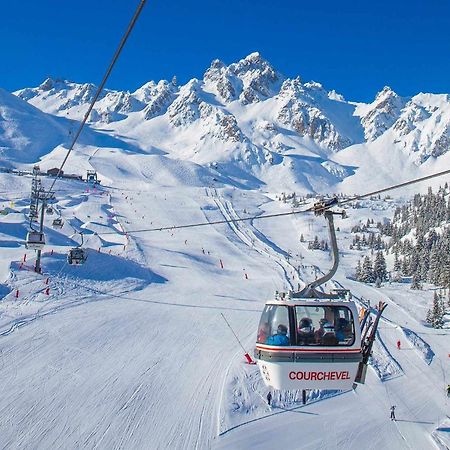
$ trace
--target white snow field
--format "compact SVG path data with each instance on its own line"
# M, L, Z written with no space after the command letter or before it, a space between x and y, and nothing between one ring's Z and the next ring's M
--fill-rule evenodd
M287 207L257 190L242 190L220 184L201 188L201 174L186 162L168 161L162 156L147 157L146 164L135 164L130 156L119 160L124 164L113 165L108 150L89 159L103 179L115 182L94 189L81 182L59 182L56 206L66 223L61 230L51 228L52 215L46 218L48 244L45 250L42 276L32 272L34 253L23 248L27 226L25 216L30 178L2 174L2 191L14 185L15 195L2 195L4 207L14 198L13 211L1 218L3 297L0 303L0 448L202 448L269 448L275 445L287 448L409 448L414 449L449 448L448 402L444 390L449 370L449 329L435 330L423 325L424 312L433 298L431 290L413 291L402 285L387 285L377 289L346 279L352 273L356 256L348 250L349 228L361 219L382 217L390 214L369 201L363 209L349 210L350 219L339 222L343 264L334 283L351 288L358 302L385 300L388 304L366 385L349 392L310 393L307 406L301 406L298 393L276 393L272 409L265 404L266 391L256 367L244 364L243 353L220 315L224 314L251 353L264 300L272 298L274 290L286 290L312 278L317 267L325 271L331 262L326 252L308 250L298 239L301 231L307 241L317 234L326 238L325 220L308 215L191 229L127 234L123 231L240 217L261 212L287 211ZM66 264L66 253L79 239L75 231L83 231L89 258L83 266L75 267ZM390 404L397 405L397 422L388 421ZM397 338L402 340L402 350L395 349ZM51 295L45 295L47 277ZM149 173L156 174L148 184Z
M423 291L411 291L408 284L386 282L379 288L353 281L354 268L362 253L351 249L353 224L392 217L396 205L428 186L424 183L392 194L393 199L363 201L359 209L348 208L349 219L336 219L341 260L339 271L326 288L343 286L351 289L358 306L387 302L365 384L350 392L310 391L305 405L301 405L301 392L273 392L273 406L266 405L267 391L256 366L246 364L242 350L223 319L222 313L252 355L261 311L274 292L299 288L332 265L328 252L308 249L308 240L328 238L325 219L307 214L178 230L169 227L290 211L290 206L277 200L281 193L341 192L352 195L449 168L450 104L448 96L427 93L404 99L385 87L371 104L351 103L317 83L285 78L256 53L228 67L216 59L201 80L192 80L183 86L165 82L150 82L133 93L105 91L65 168L66 175L96 170L102 182L95 189L81 181L62 179L56 183L56 209L65 222L61 229L51 227L56 214L46 216L43 274L34 273L35 252L24 249L32 177L25 173L38 163L43 171L59 166L96 87L49 79L37 88L22 89L14 95L0 91L0 448L5 449L366 449L450 449L450 404L445 389L450 380L450 316L440 331L426 326L425 317L436 288L426 284ZM69 266L66 257L69 250L79 244L82 232L88 257L83 266ZM390 405L396 405L397 422L389 421ZM434 187L447 181L445 177L430 182ZM42 177L43 186L49 188L52 178Z

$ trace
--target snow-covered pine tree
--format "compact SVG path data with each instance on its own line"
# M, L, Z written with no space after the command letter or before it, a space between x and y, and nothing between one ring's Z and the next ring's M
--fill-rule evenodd
M355 271L355 278L357 281L361 281L362 269L361 262L362 261L358 260L357 265ZM450 301L450 296L449 298L449 303Z
M401 269L401 263L399 259L399 254L397 250L396 250L394 254L394 271L399 272Z
M373 271L375 279L379 278L381 282L386 280L387 278L386 262L382 251L380 250L376 254L373 266Z
M408 258L405 256L402 262L402 264L401 271L404 276L408 276L409 274L409 258Z
M441 297L436 291L434 294L432 309L428 311L427 316L427 321L431 324L433 328L442 328L444 323L442 310L441 305Z
M320 244L317 234L314 239L313 248L314 249L320 249Z
M412 278L412 282L410 288L410 289L415 290L421 290L422 288L422 286L420 282L419 276L416 274L414 274Z
M363 262L361 272L361 281L367 283L371 283L375 281L373 270L372 262L369 256L365 256Z

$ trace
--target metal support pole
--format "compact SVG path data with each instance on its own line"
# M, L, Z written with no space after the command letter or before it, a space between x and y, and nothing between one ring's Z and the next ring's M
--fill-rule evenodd
M226 318L222 312L221 315L226 323L227 325L230 329L237 341L244 352L244 353L248 353L247 352L236 334Z
M40 232L42 237L44 221L44 217L46 205L45 196L43 196L42 201L39 232ZM37 250L37 254L35 268L35 272L40 273L41 271L41 249Z
M331 245L331 249L333 261L333 265L329 272L308 285L308 289L313 289L325 283L331 279L335 274L337 270L339 262L339 253L337 243L332 211L325 211L324 216L328 223L329 234Z

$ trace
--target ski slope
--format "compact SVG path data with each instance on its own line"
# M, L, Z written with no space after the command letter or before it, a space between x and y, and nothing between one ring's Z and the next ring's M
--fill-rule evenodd
M244 364L243 353L223 320L223 313L248 351L252 353L260 311L276 290L294 289L331 265L327 252L307 250L307 244L298 242L302 232L307 240L326 237L325 220L307 215L188 229L134 233L128 231L286 211L287 205L272 200L273 194L212 181L207 169L160 155L131 155L119 148L95 152L90 146L75 155L74 163L96 168L104 183L95 190L78 181L59 181L56 206L65 222L63 229L51 229L52 215L45 220L48 245L44 251L42 276L32 272L34 252L23 249L30 178L0 173L2 193L14 186L14 211L0 218L0 240L2 247L0 321L0 448L197 449L245 449L277 447L307 449L358 449L365 448L428 449L449 447L449 402L443 389L449 381L450 329L434 330L423 325L424 312L431 302L432 290L410 291L407 285L393 284L377 289L350 280L357 254L348 250L349 230L355 221L387 216L389 212L367 203L365 208L349 211L351 218L340 223L341 267L332 284L350 287L358 303L388 301L366 386L348 392L310 393L308 405L302 406L296 393L275 393L272 409L264 402L267 391L255 367ZM80 240L77 232L83 232L89 258L83 266L75 267L66 264L66 252ZM397 422L388 421L390 405L397 405ZM2 194L2 208L10 203L11 195ZM400 351L394 345L399 338L403 344Z

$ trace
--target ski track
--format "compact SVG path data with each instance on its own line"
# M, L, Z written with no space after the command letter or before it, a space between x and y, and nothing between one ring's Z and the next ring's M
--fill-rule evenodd
M257 230L253 230L253 225L249 226L246 221L232 222L235 220L240 220L241 218L234 209L231 203L217 194L217 190L209 188L207 191L207 195L212 198L225 219L228 221L228 225L235 234L244 244L260 254L272 260L282 269L284 278L288 284L290 289L297 289L292 280L288 272L289 270L297 280L297 285L303 284L297 269L286 260L287 253L283 251ZM264 237L265 241L261 238Z

